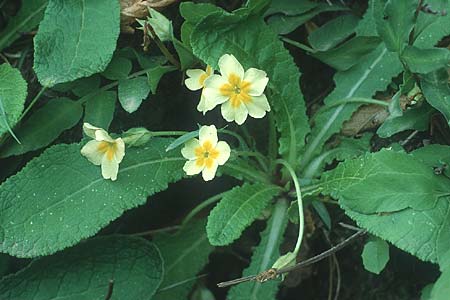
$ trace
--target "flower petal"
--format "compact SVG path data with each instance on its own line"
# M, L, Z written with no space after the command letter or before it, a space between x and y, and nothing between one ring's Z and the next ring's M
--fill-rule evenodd
M95 139L98 141L108 141L106 142L114 143L115 142L107 132L103 129L99 129L95 131Z
M199 103L198 102L197 109L198 111L203 113L204 115L208 110L206 108L206 99L202 92Z
M185 146L182 148L181 153L183 157L189 160L194 160L196 157L195 153L195 149L200 146L199 140L195 138L194 138L185 143Z
M190 77L185 80L185 84L188 89L194 91L201 89L203 87L201 83L200 82L200 77L206 72L200 69L190 69L186 71L186 75Z
M266 97L263 93L261 96L253 96L251 102L245 104L248 110L249 115L254 118L263 118L267 112L271 111L270 110L270 106Z
M101 164L102 174L103 178L107 179L111 179L113 181L117 180L117 176L119 168L119 164L114 157L111 161L108 159L106 155L105 155L102 160Z
M225 102L229 99L229 96L221 94L220 88L224 85L228 83L226 79L222 76L218 75L212 75L206 79L204 83L205 87L202 94L205 98L205 104L204 108L206 112L207 111L211 110L216 106Z
M250 89L248 92L250 96L260 96L264 91L269 79L267 76L266 72L259 70L255 68L249 68L245 73L244 77L244 81L251 82Z
M125 155L125 144L122 138L117 138L115 141L116 146L115 157L117 162L120 163L123 159Z
M89 123L84 123L83 126L83 130L86 135L94 139L95 139L95 131L102 129L97 127L96 127L92 125Z
M209 181L213 179L215 176L218 166L218 165L217 161L214 161L210 167L205 167L202 171L202 176L205 181Z
M238 125L242 125L245 121L247 118L248 114L248 110L246 106L242 104L239 107L235 108L235 121Z
M200 145L202 145L207 141L209 141L211 143L212 147L215 147L218 141L217 132L217 130L215 126L213 125L209 125L211 126L202 126L199 131L199 139Z
M225 142L223 141L219 141L216 146L216 150L220 151L219 152L219 156L217 157L217 161L219 165L221 165L225 164L228 159L229 159L231 150L229 145Z
M230 54L224 54L219 60L218 64L220 69L221 74L226 78L228 79L231 74L237 75L241 80L244 76L244 70L242 66L234 56Z
M198 165L196 160L190 160L186 162L183 168L187 175L194 175L198 174L203 170L204 166L204 165L199 164Z
M238 107L233 107L231 101L228 101L221 105L221 111L222 115L226 121L231 122L235 121L238 125L240 125L244 123L247 117L248 113L248 111L245 105L241 103Z
M85 144L81 150L81 154L84 156L91 162L95 165L100 165L102 161L104 155L105 154L99 151L98 152L98 147L101 142L95 140L90 140L86 145Z

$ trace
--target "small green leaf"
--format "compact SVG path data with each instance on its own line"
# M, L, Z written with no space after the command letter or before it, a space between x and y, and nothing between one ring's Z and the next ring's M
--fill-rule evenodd
M7 131L12 132L11 128L14 127L20 116L24 108L24 104L27 96L27 83L23 78L19 70L12 67L8 64L0 64L0 99L1 103L0 114L0 136L7 132Z
M127 58L119 56L114 56L106 68L101 74L104 77L110 80L116 80L125 79L128 75L132 69L132 62Z
M194 130L196 131L189 132L181 136L176 139L166 148L166 152L173 150L182 145L188 141L199 136L199 130Z
M429 300L447 300L450 294L450 269L443 272L435 283L433 287L431 292L431 296Z
M40 156L32 160L20 172L6 180L0 187L0 204L4 207L0 221L0 251L19 257L33 257L50 254L76 244L81 240L95 234L102 228L118 217L125 211L145 203L148 197L167 188L168 183L181 179L184 175L182 168L185 159L178 154L172 155L164 151L172 139L153 138L145 147L126 149L126 154L120 165L117 181L102 179L100 167L92 164L80 154L81 145L77 144L55 146L48 149Z
M265 229L261 234L261 240L259 244L253 252L253 253L249 267L244 270L242 276L246 276L255 275L267 270L272 266L275 261L279 258L280 254L279 249L283 239L283 235L287 224L287 203L283 200L275 205L271 218L267 221L267 225ZM271 300L275 299L279 283L279 280L271 280L262 284L255 281L243 283L232 287L229 292L227 299L232 300Z
M82 109L81 104L66 98L57 98L51 100L45 105L33 113L30 118L25 121L17 130L17 134L22 143L20 144L10 142L3 147L0 152L0 157L6 157L14 155L19 155L31 151L39 149L48 145L52 142L64 131L76 125L79 121L82 115Z
M377 31L384 41L388 50L401 53L408 41L409 35L414 25L414 18L418 3L416 0L404 0L400 1L396 0L388 0L385 5L382 18L378 18L376 21Z
M163 275L163 261L159 250L151 243L143 239L126 236L114 235L87 240L72 248L54 255L37 259L31 262L28 266L17 273L9 276L0 281L0 299L7 300L61 299L68 300L90 300L94 299L103 300L108 293L109 282L113 281L113 295L111 299L149 299L156 291L161 283Z
M87 77L78 79L70 83L71 87L70 89L76 96L81 97L85 96L100 88L101 82L101 78L98 74L94 74L94 75Z
M159 83L161 78L167 73L176 70L177 68L173 66L163 66L159 65L147 72L148 84L152 93L155 94Z
M175 234L162 234L155 236L154 241L161 251L165 266L164 279L158 292L151 300L163 300L186 299L195 282L195 277L208 261L208 256L215 248L209 244L205 231L206 220L199 220L188 224Z
M37 26L43 17L45 8L47 5L47 0L23 0L21 7L17 14L9 20L7 25L4 30L0 32L0 51L9 46L16 40L22 36L22 33L30 31L37 27Z
M374 237L373 236L365 245L362 254L361 254L364 266L364 268L368 271L379 275L384 268L389 260L389 245L384 240Z
M450 125L450 89L448 81L449 76L446 69L441 69L437 71L430 73L423 77L421 81L421 85L422 91L428 103L441 112L444 116Z
M143 100L147 98L150 92L150 87L147 81L147 77L141 76L136 78L130 79L124 79L119 81L118 92L119 101L123 109L129 113L135 112L141 105Z
M423 73L423 74L435 71L440 68L446 67L450 62L450 50L445 48L422 49L412 46L407 46L402 53L401 57L407 65L412 72L417 73Z
M183 70L185 70L195 65L198 61L198 60L193 54L191 49L187 46L179 41L175 39L173 42L176 51L180 60L181 68Z
M236 187L225 193L222 199L214 208L211 212L208 218L207 231L209 241L212 245L221 246L230 244L240 236L243 230L247 227L259 216L262 211L276 195L280 193L280 187L258 183L254 184L245 184L239 187Z
M109 127L113 119L116 104L117 96L116 92L110 91L102 91L93 97L87 100L85 107L84 121L98 127L108 130Z
M107 66L113 55L120 29L120 8L119 1L101 0L50 0L47 6L44 18L40 24L38 33L34 40L35 57L34 64L34 69L41 84L50 87L58 83L71 81L103 71Z
M320 218L328 229L329 230L331 230L331 218L328 211L326 207L322 202L318 201L312 201L311 203L315 211L316 211Z

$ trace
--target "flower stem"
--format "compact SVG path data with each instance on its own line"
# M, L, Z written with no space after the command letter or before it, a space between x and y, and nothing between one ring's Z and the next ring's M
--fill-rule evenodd
M201 211L206 207L218 201L222 198L225 193L225 192L218 194L209 198L198 205L193 209L190 212L184 219L181 224L181 226L183 226L189 222L195 215Z
M151 36L160 50L163 54L169 61L171 63L178 69L181 69L180 61L179 63L170 52L164 44L159 38L155 32L152 26L148 23L146 23L146 25L149 31L151 32L152 36Z
M181 136L189 132L185 131L157 131L156 132L152 132L148 133L153 137L162 136Z
M297 242L293 253L295 257L297 255L301 245L303 237L304 231L304 216L302 198L299 182L296 174L294 170L290 164L284 160L283 159L279 159L275 162L282 165L286 168L290 175L294 183L295 191L296 191L298 207L299 219L299 230Z

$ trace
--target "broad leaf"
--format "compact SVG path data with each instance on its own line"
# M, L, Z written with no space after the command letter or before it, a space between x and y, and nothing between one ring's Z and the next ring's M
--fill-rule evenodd
M421 85L422 91L428 103L441 112L444 116L450 125L450 89L448 81L449 76L446 69L441 69L437 71L430 73L423 77L421 81Z
M17 122L23 110L27 94L27 82L23 79L19 70L14 68L7 64L2 64L0 67L0 136L11 129Z
M176 234L165 234L157 235L154 239L155 243L161 251L164 261L164 279L158 292L151 300L161 300L186 299L195 282L195 277L208 261L208 257L214 248L209 243L205 231L206 220L190 222Z
M383 240L375 237L368 240L364 247L362 254L361 254L363 262L364 268L368 271L379 275L384 268L389 260L389 245Z
M6 157L14 155L18 155L44 147L52 143L64 130L71 128L77 124L81 118L83 110L81 104L66 98L57 98L49 101L46 105L35 111L31 117L24 122L16 131L16 133L21 142L21 145L11 141L0 149L0 157Z
M34 29L39 23L43 17L45 8L47 4L48 0L23 0L19 12L13 17L9 20L7 26L0 33L0 51L9 46L16 40L22 36L22 33L30 31Z
M248 276L258 274L269 269L280 256L279 249L287 223L287 203L283 201L276 204L271 217L267 222L266 228L261 234L261 241L254 251L251 260L249 267L244 270L242 276ZM274 300L277 292L279 281L275 280L271 280L263 284L254 281L240 284L235 286L230 289L227 299L232 300Z
M431 14L420 11L418 15L417 22L414 31L414 46L425 49L430 48L434 46L446 36L450 35L450 14L448 13L449 7L449 0L427 0L426 3L428 5L434 10L438 12L437 14Z
M103 91L86 101L85 109L84 122L87 122L95 126L108 130L109 126L113 119L114 114L116 105L117 96L116 92L110 91Z
M47 299L76 300L104 300L107 294L110 280L114 282L111 300L126 299L149 299L156 291L162 281L163 271L163 262L159 250L151 243L143 239L125 236L114 236L101 237L85 241L70 249L52 256L40 258L32 262L25 268L19 272L9 276L0 281L0 297L4 300L13 300L17 299L24 300Z
M19 257L32 257L50 254L75 244L82 239L92 236L114 219L118 218L124 211L145 203L148 197L166 188L169 183L180 179L183 175L182 167L184 160L177 152L167 153L163 151L172 140L154 138L144 147L127 149L125 157L120 166L117 182L102 179L100 167L95 166L80 154L81 145L77 144L55 146L48 149L39 157L34 159L16 175L11 177L0 186L0 199L3 209L0 224L2 230L0 251Z
M191 36L191 45L195 55L216 69L219 58L224 54L229 53L234 55L243 65L245 69L253 67L263 70L268 73L270 94L269 100L274 112L277 128L280 133L280 144L279 153L294 165L299 150L304 146L304 139L309 130L308 122L305 111L305 105L299 85L300 74L291 56L278 39L276 34L257 16L240 16L223 12L211 14L204 18L194 29ZM251 32L248 28L252 28Z
M441 275L435 283L431 291L431 296L428 300L447 300L450 293L450 283L449 285L450 279L450 269L441 274Z
M402 53L401 57L407 65L412 72L417 73L429 73L436 70L440 68L444 68L450 64L450 50L445 48L422 49L415 47L411 46L407 46Z
M281 191L279 187L272 185L268 185L259 183L253 184L245 184L239 187L236 187L225 193L222 199L214 208L211 212L208 218L207 231L208 238L211 244L219 246L230 244L240 236L243 230L247 227L259 216L262 211L277 194Z
M111 59L116 46L116 41L119 35L120 17L120 8L119 1L101 0L49 0L44 18L40 24L38 33L34 40L35 55L34 68L40 83L45 86L52 86L58 83L71 81L82 77L86 77L104 70Z
M390 53L382 43L373 52L366 56L362 62L354 66L349 70L337 73L334 77L336 87L333 92L328 95L324 101L326 105L333 106L335 103L351 97L362 97L371 98L378 91L384 90L394 76L401 72L402 66L398 58L394 53ZM360 105L357 103L340 104L327 110L323 110L315 116L315 125L312 129L304 155L302 157L302 166L310 162L312 158L320 153L325 142L334 134L340 131L343 123L348 120Z
M388 0L385 5L384 10L383 17L376 20L377 31L384 41L388 50L390 51L401 52L408 41L409 35L414 25L414 18L418 3L416 0L404 0L400 1L394 0Z
M140 77L129 79L124 79L119 81L118 92L119 101L123 109L129 113L133 113L139 108L142 103L148 96L150 92L150 87L145 76L140 76Z

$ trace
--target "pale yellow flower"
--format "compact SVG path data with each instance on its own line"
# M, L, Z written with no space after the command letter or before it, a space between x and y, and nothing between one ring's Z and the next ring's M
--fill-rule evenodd
M101 165L102 174L103 178L116 181L120 162L122 161L125 154L125 144L121 138L114 139L103 129L94 126L88 123L83 123L83 129L86 135L94 139L94 140L88 142L81 150L81 154L87 158L91 162L95 165Z
M244 123L248 115L254 118L263 118L267 112L271 110L267 99L263 92L269 80L265 72L252 67L245 72L242 66L232 54L225 54L220 59L218 63L221 75L211 75L204 83L205 88L203 92L205 99L204 109L208 111L221 103L221 112L224 118L229 122L235 122L240 125Z
M188 69L185 74L189 77L185 80L185 84L186 86L189 90L196 91L202 89L202 93L201 96L200 101L197 107L197 110L201 112L206 113L205 100L203 93L204 84L205 80L209 78L212 74L213 72L212 68L208 65L205 70L199 69Z
M217 169L219 165L224 165L230 156L230 147L225 141L218 141L216 126L212 125L210 126L202 126L199 132L199 139L195 138L187 142L181 152L184 158L188 159L183 168L187 175L195 175L201 172L204 180L207 181L212 180L215 176Z

